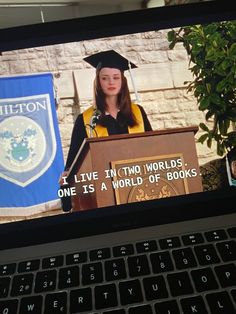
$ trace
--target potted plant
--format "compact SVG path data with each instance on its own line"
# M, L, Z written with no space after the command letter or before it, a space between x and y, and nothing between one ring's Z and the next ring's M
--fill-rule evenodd
M199 110L203 111L205 115L205 121L198 126L205 132L199 137L198 141L202 143L206 142L210 149L214 140L217 145L217 155L222 156L236 146L236 21L227 21L225 22L216 22L211 24L187 26L172 30L168 32L168 40L170 43L169 48L173 49L177 43L182 43L189 57L189 63L190 69L193 74L193 80L190 82L186 82L189 92L193 92L197 100Z

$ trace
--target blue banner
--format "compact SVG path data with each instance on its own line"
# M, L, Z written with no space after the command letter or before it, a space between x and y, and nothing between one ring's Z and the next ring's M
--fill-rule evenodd
M48 73L44 74L12 77L4 77L0 78L0 209L24 208L42 204L47 204L58 199L57 192L59 187L58 182L60 174L63 170L64 166L63 156L58 124L55 105L52 74ZM9 215L12 215L9 209Z

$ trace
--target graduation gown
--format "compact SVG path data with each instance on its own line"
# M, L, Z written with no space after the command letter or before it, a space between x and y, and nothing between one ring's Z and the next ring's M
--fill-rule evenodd
M108 114L104 116L102 120L102 124L100 130L104 129L103 130L98 136L102 136L120 134L136 133L138 129L142 131L151 131L152 129L149 121L145 112L143 108L139 105L132 104L132 108L136 110L132 110L138 122L138 126L130 127L125 123L123 115L121 112L118 112L116 119L112 117L112 116ZM86 125L85 121L90 119L88 117L85 119L86 112L79 115L76 120L74 126L72 133L70 146L66 163L65 170L68 170L73 162L76 155L84 139L89 136L89 131L88 133L89 128L84 125ZM100 124L98 120L98 128ZM91 111L91 108L87 109ZM105 134L104 132L105 127ZM137 118L138 114L138 120Z

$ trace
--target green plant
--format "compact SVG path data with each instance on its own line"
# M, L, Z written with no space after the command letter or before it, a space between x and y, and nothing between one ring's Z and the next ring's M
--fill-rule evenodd
M197 140L202 143L206 141L209 148L215 140L217 144L217 154L221 156L226 152L236 146L236 133L235 129L236 125L236 21L228 21L226 22L219 22L203 25L198 25L182 27L177 30L172 30L168 32L168 40L170 43L170 49L173 49L177 43L182 43L189 57L189 63L190 69L193 74L193 81L184 83L188 85L188 91L194 93L200 110L205 113L205 122L213 121L211 128L209 123L200 123L199 127L204 131L204 134Z

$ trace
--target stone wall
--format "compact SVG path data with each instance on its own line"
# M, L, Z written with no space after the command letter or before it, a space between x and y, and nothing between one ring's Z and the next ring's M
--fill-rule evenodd
M54 81L58 110L58 117L62 140L65 159L67 155L73 125L77 115L93 103L93 88L94 70L83 61L84 57L102 50L113 49L122 54L139 67L132 71L140 99L140 103L145 109L151 122L153 129L162 129L197 125L204 120L204 114L198 110L196 100L192 95L188 93L184 82L192 79L191 73L188 69L188 59L184 48L180 45L173 50L169 50L167 38L167 30L163 31L155 31L103 39L78 42L26 49L2 53L0 57L0 76L48 72L54 73ZM210 150L204 145L196 143L200 165L215 158L215 149ZM135 96L130 77L128 73L127 74L132 99ZM196 135L196 139L201 135L199 131Z

